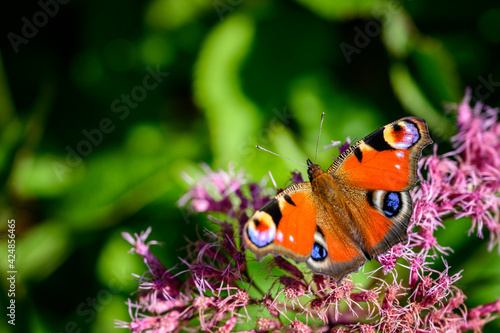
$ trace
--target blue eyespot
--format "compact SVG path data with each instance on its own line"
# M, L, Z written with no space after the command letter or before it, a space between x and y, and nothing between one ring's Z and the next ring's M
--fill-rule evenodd
M317 261L324 260L327 256L327 250L322 246L317 243L314 243L313 248L311 253L311 257L312 259Z
M398 141L393 144L393 147L397 149L406 149L412 146L419 140L420 136L418 129L414 123L406 121L404 121L404 127L401 127L399 124L395 125L395 131L399 131L403 128L404 133L403 137ZM398 130L396 129L396 125L400 129Z
M254 218L253 223L249 223L247 230L247 234L252 243L259 247L263 247L269 244L274 241L276 233L276 228L274 223L267 225L264 221L260 221Z
M384 199L383 208L384 213L388 216L391 217L397 214L399 211L401 207L401 200L398 192L388 192Z

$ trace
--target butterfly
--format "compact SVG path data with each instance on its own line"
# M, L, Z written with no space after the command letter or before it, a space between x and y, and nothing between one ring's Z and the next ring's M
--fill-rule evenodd
M319 165L307 159L309 181L289 186L253 214L243 227L242 237L245 247L255 254L258 260L269 254L286 256L297 262L305 262L313 272L331 276L339 282L349 273L357 271L366 261L384 253L393 246L407 239L407 230L412 212L412 200L409 192L417 180L417 164L423 148L432 142L425 121L415 117L405 117L378 129L353 145L334 160L333 163L325 173Z

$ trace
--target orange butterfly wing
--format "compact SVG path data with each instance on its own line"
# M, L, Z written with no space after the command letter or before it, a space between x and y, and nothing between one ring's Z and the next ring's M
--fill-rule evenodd
M418 160L424 147L432 142L429 135L425 121L415 117L406 117L380 128L355 144L337 158L327 171L349 185L356 187L373 190L402 191L412 189L417 179L416 169Z
M344 230L340 229L333 233L324 233L320 227L322 221L327 220L327 212L323 207L318 206L317 199L312 191L311 184L307 182L290 186L256 212L245 225L242 236L245 246L255 254L259 260L267 254L282 255L293 259L297 262L305 262L314 271L332 276L339 280L344 276L346 268L353 270L360 266L366 259L358 245L354 242ZM330 243L328 252L325 250Z
M352 221L358 231L358 240L370 259L386 251L392 246L407 238L407 228L412 212L412 200L408 191L413 187L417 179L417 165L422 149L432 141L429 135L425 121L414 117L406 117L385 126L374 132L358 142L337 158L328 171L340 185L339 189L352 217Z
M243 236L244 244L257 255L258 259L260 259L267 254L284 255L295 258L299 261L305 261L312 250L314 235L316 228L316 210L310 199L311 193L311 188L309 182L290 186L261 208L251 217L244 227Z

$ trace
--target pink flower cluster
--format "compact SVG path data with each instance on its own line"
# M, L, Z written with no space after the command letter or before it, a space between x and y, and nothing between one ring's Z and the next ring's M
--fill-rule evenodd
M245 212L247 208L253 209L257 209L261 207L271 199L268 195L263 195L263 191L260 185L256 183L251 183L247 185L244 174L241 170L237 175L231 165L228 172L221 170L214 172L207 164L201 164L205 174L196 181L187 174L182 175L186 182L192 186L190 190L177 202L180 207L187 207L196 212L216 212L227 213L230 218L235 218L239 220L246 218Z
M415 244L428 248L436 245L436 241L431 234L442 224L442 218L451 215L456 219L464 217L472 218L471 234L474 230L479 237L483 238L483 228L487 229L489 233L489 249L499 245L500 239L500 174L500 135L499 110L477 103L472 109L469 104L471 96L468 90L464 99L458 107L457 114L458 133L451 139L454 151L440 156L436 154L437 145L434 154L421 160L421 164L427 172L427 178L420 177L421 181L413 196L415 203L414 220L419 221L420 228L421 244Z
M267 258L257 271L252 259L246 254L239 237L248 212L258 208L269 200L263 187L255 183L247 184L243 173L219 171L215 172L205 166L205 175L197 182L191 180L192 189L178 202L196 212L224 212L225 221L210 217L218 231L205 231L205 237L189 244L189 255L180 261L183 268L167 270L149 251L149 246L157 242L146 242L150 229L139 235L124 234L125 239L133 245L133 250L143 258L148 270L137 278L139 282L139 292L136 301L128 303L132 322L117 321L117 326L127 328L132 332L170 332L184 330L199 330L226 332L243 329L258 332L280 331L295 332L442 332L483 331L483 326L500 314L500 299L493 299L491 303L468 309L464 302L466 295L455 285L462 273L449 274L449 267L445 259L452 250L441 245L433 233L439 228L445 228L447 221L468 216L472 222L471 230L482 237L485 227L490 235L490 248L498 245L500 230L499 214L500 172L500 126L498 120L498 111L478 104L473 108L469 107L470 96L469 92L457 109L458 133L452 140L454 152L443 155L434 154L421 160L420 184L413 190L414 209L407 242L395 246L376 260L381 264L373 270L357 273L363 282L354 282L352 274L338 283L326 276L299 269L295 264L281 257ZM443 262L444 269L436 269L435 261ZM293 181L301 181L300 174L293 173ZM262 285L270 283L271 287L263 290Z

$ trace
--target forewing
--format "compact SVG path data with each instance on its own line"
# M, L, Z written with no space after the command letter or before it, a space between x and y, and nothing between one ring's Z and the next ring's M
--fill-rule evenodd
M328 170L335 178L339 179L349 186L370 190L403 191L411 189L417 180L417 163L423 148L432 142L424 120L413 117L406 117L380 128L355 144L337 158Z

